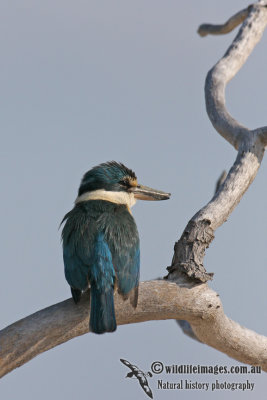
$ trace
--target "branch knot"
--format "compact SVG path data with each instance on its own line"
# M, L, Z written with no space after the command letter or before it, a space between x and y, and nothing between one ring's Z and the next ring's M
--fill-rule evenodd
M214 238L213 230L210 225L212 223L208 220L195 221L191 219L185 229L179 241L175 243L174 250L174 254L171 266L166 269L169 271L168 279L172 279L183 276L198 283L202 282L203 283L211 279L212 279L213 273L207 273L203 265L203 261L206 249Z

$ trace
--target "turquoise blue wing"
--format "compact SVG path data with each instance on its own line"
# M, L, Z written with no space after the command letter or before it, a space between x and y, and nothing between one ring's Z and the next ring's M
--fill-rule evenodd
M136 243L130 248L127 246L121 249L120 253L114 255L113 262L115 269L117 278L118 292L124 296L122 297L128 298L130 294L131 303L135 307L137 306L138 294L138 290L140 271L140 255L139 240L136 239Z
M106 286L114 285L115 273L112 261L112 256L108 245L104 238L104 234L97 231L93 221L88 220L87 223L82 224L82 219L79 224L78 215L75 215L75 218L68 218L62 232L63 244L63 255L66 279L71 287L77 289L84 290L88 287L88 283L94 283L99 290L103 290ZM79 225L79 229L77 229L77 225Z
M137 287L139 282L140 268L140 251L139 246L132 249L131 253L124 252L114 259L114 264L116 269L116 273L118 281L118 286L119 290L122 294L126 294L130 292L133 288Z
M93 247L96 235L96 227L94 221L87 218L81 210L77 208L75 208L64 217L63 221L67 220L62 231L63 253L65 276L68 283L73 289L84 290L88 288L88 278L93 255Z
M130 294L131 302L133 306L137 305L138 288L140 271L140 248L138 231L134 220L132 216L129 212L126 207L121 206L116 209L114 213L110 213L103 218L105 222L102 226L105 233L105 238L111 251L113 264L116 274L118 291L124 298L128 298Z
M72 253L69 246L67 244L63 249L64 268L66 280L73 289L78 289L82 291L88 289L88 281L89 265L84 263L76 253Z

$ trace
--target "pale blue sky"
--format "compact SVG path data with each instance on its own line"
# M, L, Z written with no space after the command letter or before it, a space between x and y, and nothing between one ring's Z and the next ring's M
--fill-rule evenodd
M212 196L216 180L223 169L229 169L236 156L235 150L214 131L206 115L203 90L206 73L226 50L237 31L223 37L200 38L196 33L198 25L204 22L222 22L250 3L243 0L229 1L127 0L107 1L80 0L12 1L2 0L0 6L1 92L1 146L0 150L1 198L1 281L0 285L1 327L71 296L64 277L59 227L60 220L72 206L83 173L98 163L114 159L123 162L135 171L141 183L173 193L170 201L159 203L138 202L133 211L141 237L141 280L149 280L166 274L165 268L171 263L174 242L179 238L188 221ZM173 321L160 321L119 327L116 333L99 336L85 335L46 352L2 379L0 385L0 397L5 400L84 399L147 399L135 381L123 379L128 371L118 360L124 358L146 371L156 359L168 364L239 365L236 361L206 346L195 342L184 336ZM218 231L205 259L206 270L216 273L211 285L220 295L227 315L249 328L266 335L267 229L266 203L267 199L266 173L267 163L265 158L256 179L228 221ZM251 128L266 125L267 61L267 38L266 33L245 66L227 88L227 106L234 117ZM248 379L256 384L254 392L219 392L215 398L264 399L266 395L266 378L263 374L259 377L232 375L227 381L242 382ZM155 376L150 381L155 399L211 399L215 394L210 392L192 391L179 393L157 391ZM216 378L190 375L187 379L212 382Z

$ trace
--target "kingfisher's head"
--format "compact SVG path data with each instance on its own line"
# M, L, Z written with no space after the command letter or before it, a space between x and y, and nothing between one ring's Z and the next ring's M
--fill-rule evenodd
M104 163L97 166L86 172L82 179L79 189L77 198L75 202L76 204L83 201L94 200L104 200L114 202L114 203L125 204L129 207L133 206L137 199L146 200L164 200L169 199L170 194L141 185L138 183L137 178L134 172L121 163L112 161L110 162Z

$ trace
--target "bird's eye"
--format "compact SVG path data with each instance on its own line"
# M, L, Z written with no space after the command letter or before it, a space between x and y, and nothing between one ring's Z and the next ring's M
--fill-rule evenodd
M120 182L120 184L127 188L130 188L131 187L130 183L128 179L122 179Z

